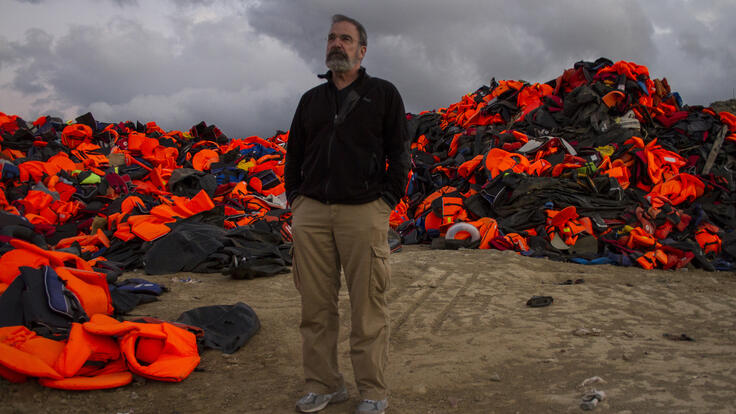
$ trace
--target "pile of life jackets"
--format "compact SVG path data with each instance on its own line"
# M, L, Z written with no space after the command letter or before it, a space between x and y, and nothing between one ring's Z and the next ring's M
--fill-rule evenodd
M257 137L230 140L218 128L201 123L186 132L164 131L154 123L100 123L89 113L67 123L46 115L30 123L14 115L0 114L0 331L0 376L15 382L36 376L44 386L67 389L97 389L124 385L132 380L132 373L162 381L182 381L199 363L197 341L190 331L166 322L120 322L109 315L125 313L132 306L129 301L122 310L114 300L122 294L116 279L122 272L144 267L151 274L181 271L222 272L237 278L251 278L288 272L290 231L282 178L287 133L279 133L267 140Z
M647 269L675 269L690 265L710 270L731 270L736 268L736 115L698 106L685 106L677 92L672 92L666 79L650 79L648 68L635 63L601 58L593 62L579 61L557 78L543 84L496 79L446 108L408 115L413 163L406 196L390 217L405 243L423 243L443 238L449 233L453 241L462 240L465 247L508 249L527 255L590 264L637 265ZM467 232L468 222L476 229Z
M735 191L736 115L698 106L686 106L665 79L651 79L646 66L601 58L593 62L580 61L546 84L496 79L448 107L408 116L411 138L412 169L406 195L391 215L391 224L401 235L404 243L428 243L445 236L454 223L473 223L480 236L454 231L453 239L469 238L467 247L511 249L527 255L589 263L635 264L647 268L678 268L690 264L707 269L732 269L734 265ZM171 271L223 272L240 278L282 273L289 267L290 213L284 200L283 173L287 133L278 131L273 137L230 139L216 127L202 122L187 131L165 131L153 123L101 123L88 113L67 123L47 115L29 123L16 116L0 113L0 210L23 221L7 220L0 233L0 255L14 249L7 241L17 237L39 247L74 254L87 261L115 263L122 270L145 268L150 273ZM161 265L174 244L192 247L172 265ZM0 293L14 276L0 274ZM249 269L250 263L261 263L257 269Z
M145 124L131 122L112 124L98 122L88 113L67 124L46 115L29 124L18 117L0 113L0 227L0 268L4 268L5 254L16 248L8 240L22 239L40 248L66 252L95 263L112 263L121 270L161 268L164 263L176 262L176 270L254 275L268 275L286 271L291 260L282 245L290 239L289 212L284 198L283 175L286 133L279 133L267 140L255 136L241 139L229 139L217 127L199 123L186 132L161 130L153 121ZM243 263L246 257L251 264L266 260L272 265L266 270L234 269L233 262ZM15 274L5 269L0 274L0 293L11 283ZM173 245L169 236L174 234L187 251L167 252L163 245ZM193 225L208 227L200 236L182 230ZM259 241L271 248L248 245ZM258 235L243 234L245 228L253 230Z

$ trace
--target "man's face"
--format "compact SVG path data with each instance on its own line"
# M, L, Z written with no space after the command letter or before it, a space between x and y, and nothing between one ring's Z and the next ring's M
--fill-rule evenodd
M352 24L348 22L337 22L332 25L330 32L328 36L326 52L326 64L328 68L334 72L346 72L359 66L366 52L366 47L359 44L359 34L357 28Z

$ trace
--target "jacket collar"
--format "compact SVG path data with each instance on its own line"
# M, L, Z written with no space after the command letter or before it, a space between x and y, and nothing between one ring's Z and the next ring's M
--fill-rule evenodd
M358 76L356 80L355 79L354 84L358 84L362 82L367 76L365 68L361 66L359 69ZM321 79L325 79L331 84L333 84L332 75L333 77L333 72L330 70L325 73L316 75Z

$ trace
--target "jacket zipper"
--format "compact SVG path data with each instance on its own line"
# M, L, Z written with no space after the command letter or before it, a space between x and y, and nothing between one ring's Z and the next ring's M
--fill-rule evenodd
M336 134L336 127L335 122L338 116L336 104L334 105L335 111L333 118L333 123L330 136L328 143L327 158L327 173L324 186L325 198L326 204L330 204L331 200L329 194L329 186L331 165L332 155L331 157L333 144Z

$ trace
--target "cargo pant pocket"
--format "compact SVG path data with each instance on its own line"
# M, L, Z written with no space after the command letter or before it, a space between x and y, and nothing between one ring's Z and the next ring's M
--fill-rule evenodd
M386 245L376 246L371 246L372 250L371 265L371 275L370 280L371 286L371 293L380 295L389 290L390 286L390 273L389 262L390 250L387 242Z

